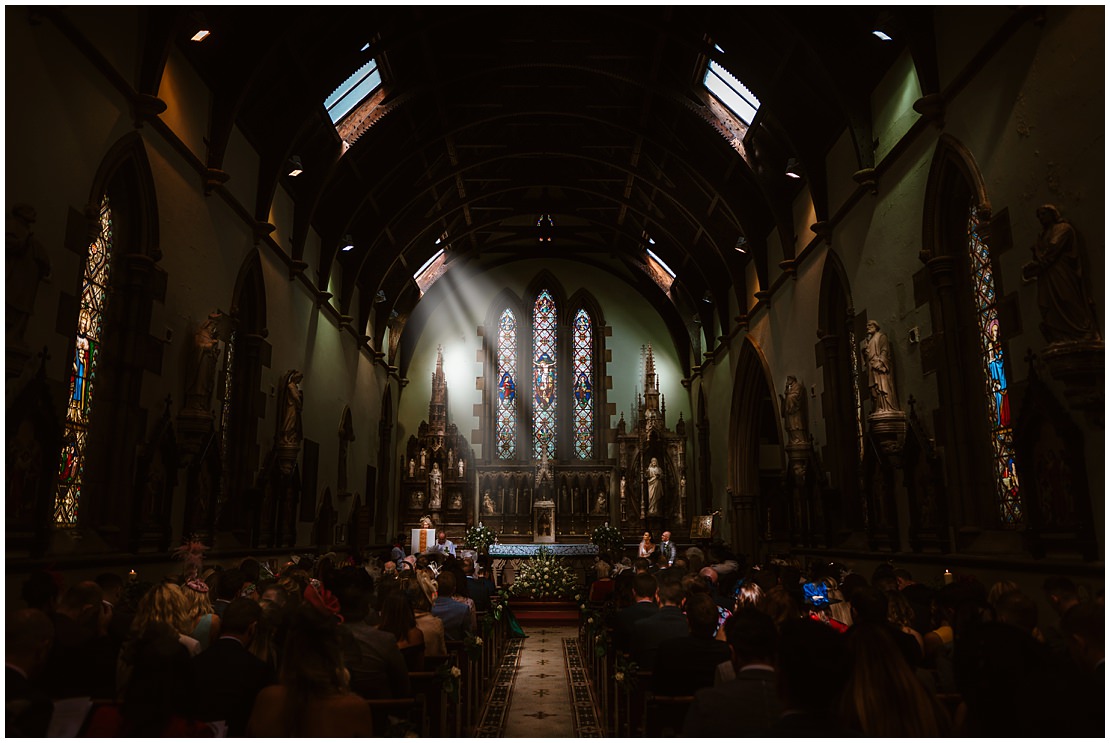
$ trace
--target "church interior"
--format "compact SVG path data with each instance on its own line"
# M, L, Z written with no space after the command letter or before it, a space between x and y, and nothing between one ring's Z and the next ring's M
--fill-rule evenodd
M479 611L486 645L454 637L463 679L417 670L411 683L437 683L431 734L524 736L613 737L693 730L656 713L709 702L612 679L636 676L610 623L613 599L566 596L573 614L509 599L511 585L552 555L584 592L614 569L632 592L637 546L653 540L705 559L710 593L732 590L717 631L739 628L744 587L775 577L806 606L812 581L909 575L930 588L1007 585L1030 605L1039 644L1064 653L1078 619L1061 608L1059 587L1102 614L1105 542L1103 369L1105 180L1105 10L1100 6L786 7L654 6L6 7L6 583L9 659L15 629L34 636L28 586L50 574L57 599L107 573L133 585L199 581L215 565L225 576L249 563L277 582L295 562L363 570L379 581L446 538L503 592ZM980 698L964 688L930 688L953 728L884 729L853 716L842 729L893 735L1000 732ZM523 676L548 638L565 656L555 706ZM336 592L317 567L302 603L330 608ZM338 695L332 720L308 735L359 735ZM375 735L413 710L369 702ZM230 734L266 734L257 718L228 720ZM693 633L700 587L683 600ZM291 686L258 693L275 710ZM661 613L673 556L657 576ZM1060 731L1059 720L1036 720L1023 730ZM921 615L924 653L937 630Z

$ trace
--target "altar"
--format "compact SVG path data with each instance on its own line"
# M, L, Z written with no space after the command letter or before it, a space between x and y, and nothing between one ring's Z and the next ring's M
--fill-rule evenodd
M506 587L512 583L521 564L530 558L535 557L541 549L561 558L565 558L571 571L577 576L581 584L585 585L586 571L592 567L599 550L597 545L587 543L567 544L536 543L514 544L495 543L489 546L490 570L491 576L498 588Z

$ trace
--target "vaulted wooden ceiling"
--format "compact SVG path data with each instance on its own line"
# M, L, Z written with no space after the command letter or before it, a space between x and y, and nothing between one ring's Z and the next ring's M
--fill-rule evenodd
M880 9L825 7L258 7L149 10L143 80L157 81L170 44L178 44L213 91L208 168L221 170L233 126L238 125L261 156L255 219L266 223L279 184L291 192L295 206L292 257L301 259L310 226L322 237L321 287L341 268L340 309L365 323L380 290L388 308L408 315L420 299L412 275L439 247L435 240L446 232L452 265L488 266L544 254L585 261L612 271L659 307L676 334L693 311L724 333L730 327L726 298L752 260L762 283L767 279L766 241L776 231L788 253L812 237L794 234L791 203L802 183L784 176L788 158L800 160L819 220L829 218L823 158L836 139L849 128L861 170L873 166L870 95L877 81L909 43L925 93L933 85L931 11L910 8L880 21L903 32L886 44L872 35ZM383 92L367 128L347 147L324 109L324 99L371 57L382 67ZM712 113L702 81L708 59L714 59L750 88L763 103L752 126L737 140ZM645 234L655 241L651 247L677 274L673 289L665 295L644 268ZM544 213L554 221L551 242L538 242L536 221ZM210 27L213 35L200 44L187 41L197 25ZM305 173L290 179L287 164L296 154ZM356 249L342 253L339 242L349 233ZM380 333L388 313L378 313L374 333Z

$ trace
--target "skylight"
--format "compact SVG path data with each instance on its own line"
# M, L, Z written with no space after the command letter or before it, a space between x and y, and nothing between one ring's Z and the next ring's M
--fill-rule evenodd
M726 70L714 61L710 60L704 78L704 83L707 89L738 118L744 123L750 125L759 107L760 102L749 89Z
M670 278L675 278L676 274L663 260L649 249L645 249L646 252L650 259L657 263Z
M649 272L656 284L665 292L669 291L675 279L675 274L673 270L653 252L649 249L644 248L647 255L647 264Z
M413 277L419 288L421 296L425 293L430 286L442 275L446 256L444 248L440 248L414 273Z
M333 123L337 123L369 95L381 85L381 77L376 60L370 59L333 92L324 102L325 107Z

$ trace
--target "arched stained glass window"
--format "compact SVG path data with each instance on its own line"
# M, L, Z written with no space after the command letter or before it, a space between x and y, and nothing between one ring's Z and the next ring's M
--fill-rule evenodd
M537 297L533 309L533 443L534 459L540 459L542 451L546 450L549 459L555 460L555 447L557 400L557 369L556 330L557 310L551 293L545 289Z
M1002 524L1008 526L1016 526L1022 523L1022 514L1018 476L1014 459L1009 397L1004 353L999 336L999 325L994 281L989 249L981 236L978 211L973 204L968 219L968 240L974 297L979 334L979 348L984 368L996 486Z
M506 308L500 315L498 334L498 385L496 409L496 444L497 456L501 459L510 459L515 456L516 400L517 338L517 321L511 309Z
M592 326L589 315L584 309L579 309L575 316L573 324L573 355L574 377L573 385L574 403L574 430L575 454L580 459L589 459L593 454L593 337Z
M54 509L54 525L65 528L76 526L83 482L88 423L102 334L102 325L108 286L112 244L112 217L109 201L106 195L100 205L100 232L89 247L83 274L73 367L71 373L63 442L60 458L57 488Z

